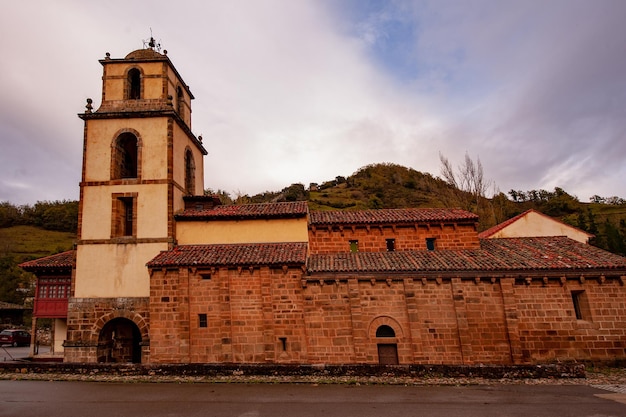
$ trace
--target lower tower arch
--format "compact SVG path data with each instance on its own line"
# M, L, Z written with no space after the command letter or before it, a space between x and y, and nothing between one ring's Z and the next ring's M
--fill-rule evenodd
M103 363L141 363L141 346L142 336L139 328L132 320L122 317L118 317L107 322L101 329L98 337L97 352L97 361Z

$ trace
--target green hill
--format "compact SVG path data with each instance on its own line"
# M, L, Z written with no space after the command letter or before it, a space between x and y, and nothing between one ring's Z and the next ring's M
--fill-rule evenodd
M33 296L34 276L21 270L17 265L21 262L50 255L71 249L76 238L75 233L44 230L34 226L21 225L12 227L0 228L0 301L18 304L23 304L28 298Z
M14 258L17 262L21 262L50 255L72 249L76 237L75 233L45 230L34 226L21 225L5 228L0 228L0 256Z
M240 196L233 202L225 192L219 192L225 203L240 203L308 200L310 210L354 210L383 208L430 207L459 207L476 213L480 216L479 231L485 230L529 209L534 209L595 235L592 244L615 253L626 255L626 201L619 198L602 198L595 195L594 202L581 202L561 188L557 188L553 191L541 190L517 191L511 189L507 195L501 192L490 198L476 197L460 190L437 177L395 164L384 163L365 166L347 178L339 177L320 184L311 184L308 190L301 184L293 184L278 192L267 192L253 196Z

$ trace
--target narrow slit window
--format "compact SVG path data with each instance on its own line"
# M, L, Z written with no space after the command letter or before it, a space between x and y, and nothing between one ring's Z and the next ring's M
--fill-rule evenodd
M395 251L395 239L386 239L386 248L388 252Z
M208 327L207 314L203 314L205 313L198 315L199 322L199 326L200 328L204 328Z
M350 252L351 252L355 253L359 251L358 244L358 240L350 240L349 243Z
M122 198L121 200L123 204L123 236L132 236L133 234L134 213L133 206L133 198Z
M583 290L577 290L571 292L572 301L576 319L590 321L591 319L590 309L585 291Z
M426 238L426 246L427 250L432 251L434 251L436 247L436 239L434 238Z
M195 164L193 156L191 150L187 149L185 153L185 190L187 195L194 195L195 191Z

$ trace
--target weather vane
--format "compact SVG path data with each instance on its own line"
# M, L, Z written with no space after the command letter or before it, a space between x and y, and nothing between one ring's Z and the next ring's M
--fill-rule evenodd
M160 42L156 42L152 34L152 30L150 27L150 33L151 35L149 40L143 40L143 46L146 50L147 49L149 48L158 52L161 52L161 46Z

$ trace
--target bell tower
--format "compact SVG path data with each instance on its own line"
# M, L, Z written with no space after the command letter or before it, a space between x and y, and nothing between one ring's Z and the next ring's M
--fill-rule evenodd
M194 97L167 55L167 51L160 52L152 40L148 48L134 51L120 59L111 58L108 52L100 62L103 67L101 107L94 111L91 99L87 100L86 112L78 115L84 122L83 164L80 188L79 225L75 267L68 310L68 331L65 343L65 360L72 362L122 361L147 362L149 353L149 312L150 277L145 264L161 251L170 249L175 243L174 213L184 208L183 197L203 193L203 157L207 153L201 142L191 131L191 101Z

